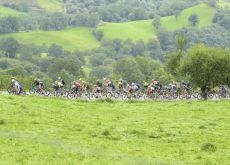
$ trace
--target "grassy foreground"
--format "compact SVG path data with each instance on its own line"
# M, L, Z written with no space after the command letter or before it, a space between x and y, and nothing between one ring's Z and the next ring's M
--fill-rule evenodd
M230 101L196 102L139 102L135 103L127 102L80 102L37 97L9 96L0 95L0 164L62 164L126 164L138 164L177 165L216 164L227 165L230 161L230 150L229 146L230 132L230 113L229 109L230 105Z

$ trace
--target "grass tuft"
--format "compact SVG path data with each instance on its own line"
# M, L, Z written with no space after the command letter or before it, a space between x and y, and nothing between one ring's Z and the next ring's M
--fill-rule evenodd
M0 125L4 125L5 123L5 121L4 120L0 120Z
M103 136L109 136L110 134L111 133L107 130L104 130L102 133Z
M217 147L213 144L209 143L206 143L202 145L201 150L201 151L210 152L216 152L217 151Z

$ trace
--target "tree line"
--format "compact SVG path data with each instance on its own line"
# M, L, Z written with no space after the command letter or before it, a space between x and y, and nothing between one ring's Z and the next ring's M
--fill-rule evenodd
M144 50L141 54L132 54L136 51L142 50L141 45L145 47L145 44L135 45L139 42L134 43L129 40L125 41L117 39L103 43L101 47L90 51L83 52L78 50L71 52L65 50L57 44L37 46L32 44L28 45L20 44L15 40L11 38L1 40L0 55L2 57L0 60L0 75L13 76L24 78L27 80L26 85L33 77L42 79L51 82L59 76L63 77L66 81L70 83L76 79L83 78L92 83L93 83L98 79L102 79L105 77L114 80L118 80L122 78L129 82L137 82L142 83L143 80L150 82L153 79L157 79L163 84L167 84L174 80L180 81L185 80L189 80L193 86L203 88L207 86L214 87L221 85L230 85L230 51L228 48L218 47L211 47L206 44L197 44L187 49L188 38L181 34L176 36L175 47L170 52L166 53L163 61L161 61L152 57L150 52ZM14 49L8 48L14 45L16 52L8 52ZM5 41L6 47L3 47Z

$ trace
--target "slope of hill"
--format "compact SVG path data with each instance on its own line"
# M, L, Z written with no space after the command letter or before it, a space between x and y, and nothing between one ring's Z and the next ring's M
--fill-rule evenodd
M219 6L223 8L227 8L230 9L230 1L226 0L218 0L218 4L217 2L218 6Z
M191 14L197 14L199 19L198 27L200 28L210 26L212 23L212 18L213 18L215 13L215 9L211 7L206 4L200 4L193 7L186 9L183 11L181 13L178 17L177 20L175 16L173 16L163 17L161 20L162 25L167 28L167 29L172 31L185 27L192 27L188 19Z
M40 6L46 10L49 11L53 12L56 11L62 11L63 6L62 5L59 1L55 0L37 0L37 1L39 5Z
M46 45L52 45L50 44L55 43L59 45L62 45L64 49L69 50L73 50L78 49L82 50L91 49L98 47L100 44L93 36L88 28L83 27L81 28L74 28L65 30L57 31L41 31L23 32L8 34L2 35L0 36L1 38L6 37L13 37L22 43L28 43L28 44L32 43L36 44L41 45L44 43L48 44Z
M124 40L129 38L135 41L138 40L148 41L149 39L156 38L155 34L155 30L152 25L152 21L150 20L142 20L140 21L136 21L121 23L107 23L97 28L104 32L105 39L109 39L119 38Z
M230 113L229 109L230 101L172 102L149 102L135 103L117 102L113 103L99 102L80 102L57 99L36 97L28 97L6 96L0 95L0 109L1 113L0 120L0 144L1 152L0 163L5 164L38 164L44 165L47 164L108 164L154 164L158 165L168 164L172 165L217 164L227 164L229 161L230 150L228 146L229 142L229 126L230 122L229 117Z
M22 16L27 15L25 13L21 12L18 11L7 7L1 6L0 7L0 18L6 16Z
M120 23L107 23L97 28L103 31L106 39L112 39L116 38L125 39L131 38L129 39L136 40L141 39L145 41L148 41L149 39L156 38L156 30L154 29L152 24L152 20L139 20L141 21L136 21ZM188 19L191 14L197 14L199 17L200 23L199 21L198 28L200 28L210 26L212 23L212 19L215 13L215 9L211 7L206 4L200 4L193 7L183 10L180 15L177 19L173 16L162 17L161 22L162 26L169 30L173 31L184 27L191 27L190 23L189 23Z

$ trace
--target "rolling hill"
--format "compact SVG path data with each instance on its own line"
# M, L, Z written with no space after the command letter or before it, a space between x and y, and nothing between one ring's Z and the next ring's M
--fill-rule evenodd
M33 43L39 45L43 45L41 44L45 43L48 45L52 45L50 44L55 43L59 45L62 45L64 49L69 50L73 50L78 49L82 50L91 49L98 47L99 47L100 43L94 38L90 31L90 29L83 27L79 28L74 28L65 30L57 31L39 31L25 32L21 32L3 35L0 36L1 38L6 37L12 37L18 40L19 42L28 44Z
M1 17L10 16L20 16L18 17L23 16L27 15L25 14L27 13L20 12L16 10L6 7L2 6L0 6L0 19Z
M131 38L132 40L136 40L141 39L145 41L148 41L149 39L156 38L156 31L153 27L152 22L154 20L141 20L137 21L128 22L120 23L107 23L97 28L103 31L106 39L112 39L116 38L125 39ZM188 8L181 12L181 13L177 20L174 16L161 17L161 22L162 26L171 31L172 31L185 27L192 27L189 23L188 19L191 14L196 14L199 16L200 22L197 28L201 28L209 26L212 24L212 19L215 13L215 9L211 7L206 4L201 4Z
M39 5L41 7L46 10L51 12L55 12L56 11L61 12L63 8L62 3L58 2L60 1L54 0L37 0L37 2Z
M33 41L33 43L41 45L41 44L45 43L49 45L55 43L62 45L65 49L69 50L73 50L77 48L82 50L95 48L99 46L100 44L91 33L89 28L85 28L81 27L83 28L70 29L59 31L37 31L18 33L9 34L1 36L0 37L4 37L8 36L16 38L19 42L30 43ZM152 22L154 20L139 20L136 21L117 23L106 22L103 24L97 27L98 30L102 30L104 33L104 38L108 40L119 38L123 40L130 39L134 41L141 40L146 42L150 39L157 38L156 33L156 29L153 27ZM191 27L188 18L191 14L198 14L200 22L196 28L201 28L209 26L212 24L212 19L215 13L215 9L206 4L202 3L187 9L183 10L177 18L174 16L161 17L161 22L162 26L171 31L173 31L185 27ZM52 11L60 9L60 3L55 0L53 4L51 1L39 0L38 2L44 6L47 9ZM10 9L2 8L6 10L10 12ZM13 10L12 13L17 14L17 12Z
M171 31L172 31L185 27L192 27L192 26L188 20L189 16L192 14L197 14L200 21L199 22L197 26L199 28L201 28L209 26L212 24L212 18L213 18L215 13L215 9L211 7L206 4L200 4L193 7L187 9L181 12L177 19L175 16L173 16L163 17L161 20L161 24L167 29Z
M230 1L228 0L218 0L218 6L223 8L227 8L230 9Z
M120 23L106 23L98 28L98 29L103 31L106 39L110 40L115 38L119 38L124 40L129 38L135 41L135 40L139 40L148 41L149 39L156 38L155 31L155 30L152 25L152 21L150 20L139 20L141 21L136 21Z

